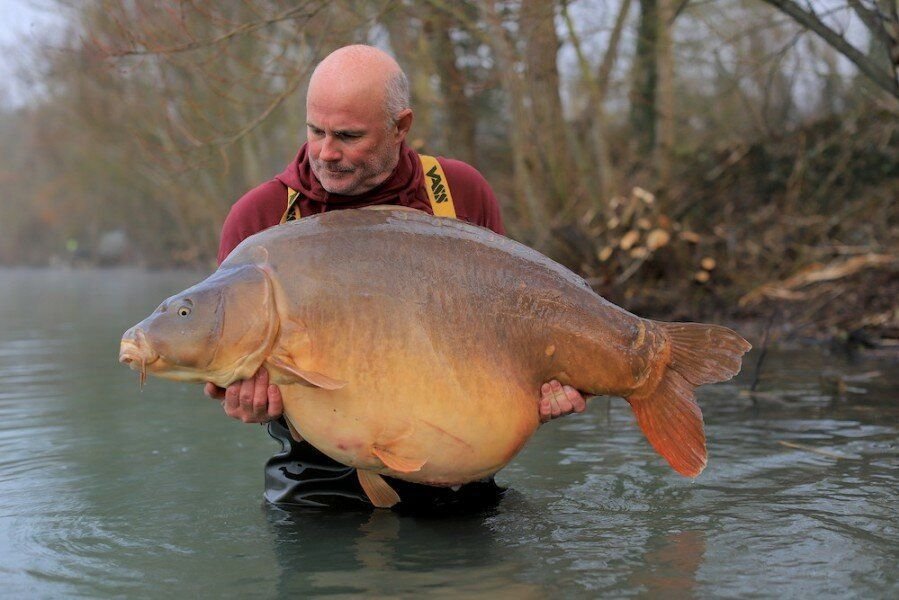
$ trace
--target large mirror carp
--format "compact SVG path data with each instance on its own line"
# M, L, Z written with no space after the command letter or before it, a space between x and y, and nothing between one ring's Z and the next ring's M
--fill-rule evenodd
M389 507L401 499L380 475L436 486L452 486L492 476L514 457L540 425L537 408L541 384L554 378L588 394L619 396L628 400L649 443L680 474L694 478L705 468L707 456L701 411L694 400L694 387L733 378L751 345L731 330L717 325L660 322L640 318L606 301L575 274L532 249L483 228L398 208L385 210L339 210L276 226L244 240L209 278L163 302L155 312L123 334L119 360L146 374L182 381L211 382L222 387L254 375L263 365L282 392L285 416L295 433L335 460L357 468L361 485L376 506Z

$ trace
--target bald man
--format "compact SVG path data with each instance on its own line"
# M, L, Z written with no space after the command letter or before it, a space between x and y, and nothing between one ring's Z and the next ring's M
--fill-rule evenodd
M282 174L248 192L233 206L223 226L218 257L220 263L244 238L284 221L333 210L387 204L410 207L432 213L420 158L404 143L413 121L407 78L393 57L371 46L355 45L338 49L323 60L312 73L307 94L307 141ZM291 435L282 416L283 405L279 389L269 383L267 371L261 368L254 378L232 384L225 390L207 383L206 394L221 401L225 414L247 423L269 423L269 434L282 443L283 450L266 463L266 499L271 503L313 506L371 506L352 469L336 462ZM453 159L438 158L452 193L457 218L504 234L498 203L489 185L473 167ZM393 479L389 481L403 500L399 508L443 509L474 508L497 501L502 492L491 479L462 486L456 490L419 485ZM543 384L537 407L542 422L586 408L582 395L572 388L553 381Z

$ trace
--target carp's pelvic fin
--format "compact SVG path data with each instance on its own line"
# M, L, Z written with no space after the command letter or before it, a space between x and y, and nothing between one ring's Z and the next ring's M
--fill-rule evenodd
M688 477L697 477L706 466L707 455L701 410L694 399L694 389L700 385L729 380L739 372L743 355L752 347L749 343L730 329L720 326L691 323L655 323L665 331L670 344L669 363L660 370L660 376L652 377L648 384L627 398L635 414L639 425L653 447L679 473Z
M379 474L369 471L358 469L357 474L360 484L373 505L379 508L389 508L400 502L399 496Z
M380 459L386 466L394 471L402 473L407 473L419 471L428 460L397 455L389 449L376 444L372 446L372 453Z

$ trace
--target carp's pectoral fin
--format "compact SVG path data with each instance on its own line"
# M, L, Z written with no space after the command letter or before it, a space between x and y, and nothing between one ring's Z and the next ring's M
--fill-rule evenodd
M407 473L419 471L428 459L423 459L397 455L388 449L377 445L372 445L372 453L376 456L389 468L394 471L402 473Z
M278 358L273 356L268 358L267 363L273 368L279 371L280 378L286 383L297 383L317 387L328 390L335 390L340 389L347 385L346 381L335 379L323 374L313 371L305 370Z
M357 470L357 474L360 484L373 505L379 508L389 508L400 502L399 496L379 474L369 471Z
M308 359L312 343L305 326L299 319L285 317L281 319L279 337L271 353L266 361L276 372L278 383L293 383L331 390L336 390L346 386L347 382L333 378L318 372L300 368L298 364Z

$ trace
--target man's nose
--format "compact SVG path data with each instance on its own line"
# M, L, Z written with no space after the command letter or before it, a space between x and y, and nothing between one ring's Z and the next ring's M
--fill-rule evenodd
M319 155L319 160L330 162L338 162L342 157L339 142L329 135L326 135L322 141L321 151Z

